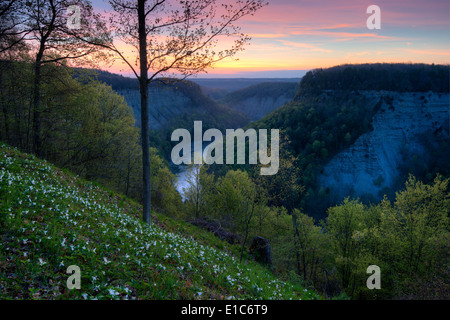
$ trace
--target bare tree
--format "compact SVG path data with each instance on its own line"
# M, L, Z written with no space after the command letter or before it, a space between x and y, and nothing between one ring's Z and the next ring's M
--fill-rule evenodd
M115 39L135 49L134 53L130 56L124 51L120 45L100 45L109 49L128 66L139 81L141 101L141 127L143 163L143 221L151 223L150 208L150 183L148 87L150 82L158 80L163 81L169 77L183 79L191 75L204 71L218 61L233 56L244 48L250 39L247 35L241 33L240 28L236 23L245 16L252 15L267 3L262 0L193 0L189 1L179 0L108 0L113 10L110 14L109 27L114 33ZM216 51L217 43L226 38L232 40L227 49Z
M4 57L3 53L4 53L23 41L23 40L30 31L26 29L22 28L25 19L22 15L18 14L22 9L25 4L25 0L5 0L0 3L0 54L1 54L0 58Z

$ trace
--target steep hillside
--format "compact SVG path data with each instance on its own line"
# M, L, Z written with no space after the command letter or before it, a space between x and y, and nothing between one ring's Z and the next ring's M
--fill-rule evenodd
M157 83L150 86L149 91L149 100L150 126L154 129L159 129L163 127L168 126L180 119L185 118L192 120L203 120L205 127L214 127L233 128L245 125L248 121L244 114L219 104L205 95L197 84L190 82L184 82L170 85L164 85ZM119 94L125 97L127 104L133 108L138 125L140 122L140 99L139 90L125 89L127 90L116 90Z
M248 119L244 113L229 108L219 104L204 94L200 86L192 81L182 81L174 82L166 79L165 83L157 81L152 83L149 88L149 115L150 125L152 129L156 130L183 122L185 128L188 123L192 126L194 120L202 120L205 127L222 128L235 128L240 127L248 123ZM139 87L136 79L127 78L120 75L114 74L108 72L95 70L96 77L101 81L112 86L115 91L124 97L128 105L133 109L135 116L137 125L140 125L140 98Z
M275 277L265 268L251 261L240 264L234 256L237 249L190 225L174 221L154 213L154 224L150 226L140 221L141 207L135 203L69 173L5 145L0 145L0 299L260 299L303 299L318 298L314 293L281 281ZM67 288L67 268L72 265L79 266L81 274L81 290Z
M295 95L298 89L298 83L292 82L267 82L254 85L229 93L219 101L233 109L241 111L247 115L252 122L260 119L274 110L280 107L291 100Z

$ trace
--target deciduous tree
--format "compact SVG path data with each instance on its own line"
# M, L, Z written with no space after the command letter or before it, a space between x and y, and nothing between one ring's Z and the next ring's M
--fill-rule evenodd
M128 66L139 81L141 100L141 127L143 174L143 220L150 224L150 209L149 134L148 89L149 83L158 79L163 82L163 77L176 76L182 79L191 75L204 71L218 61L233 56L238 52L242 50L250 38L241 32L237 22L245 16L252 15L265 4L262 0L239 0L235 1L207 0L196 0L192 1L178 0L140 0L136 1L122 0L110 0L109 2L113 10L110 14L110 26L117 40L133 48L135 53L130 56L118 45L99 45L109 49ZM215 51L219 41L227 37L233 38L232 42L227 48Z
M18 26L24 34L23 39L32 45L34 57L34 73L32 105L33 120L32 126L33 138L32 149L37 156L41 156L42 148L41 125L41 96L42 66L51 63L58 63L72 59L77 59L80 65L80 59L89 57L89 61L94 61L92 55L98 51L98 47L90 44L94 41L105 44L109 41L108 32L103 28L100 16L94 14L91 3L87 0L37 0L33 1L26 1L19 9L17 15L24 21ZM79 28L75 28L68 22L71 17L71 13L68 8L75 5L79 10ZM29 144L27 150L31 149Z

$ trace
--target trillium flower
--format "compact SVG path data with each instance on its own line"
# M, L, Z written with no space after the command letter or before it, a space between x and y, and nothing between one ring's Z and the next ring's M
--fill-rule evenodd
M119 293L113 289L109 289L109 294L112 295L119 295Z

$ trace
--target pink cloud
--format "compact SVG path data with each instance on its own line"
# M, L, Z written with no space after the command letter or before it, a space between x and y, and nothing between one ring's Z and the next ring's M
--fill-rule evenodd
M257 38L274 39L286 37L290 36L288 34L276 33L251 33L248 35L252 38Z
M298 48L308 49L312 51L323 52L329 53L334 52L331 50L322 48L316 45L315 45L308 43L302 43L290 41L280 40L281 43L287 46Z
M388 36L380 35L376 33L366 32L362 33L352 32L333 32L320 30L308 29L301 29L303 30L292 31L292 35L312 35L317 36L337 38L352 39L361 38L380 39L387 40L389 39L394 40L394 39L398 40L399 38Z

